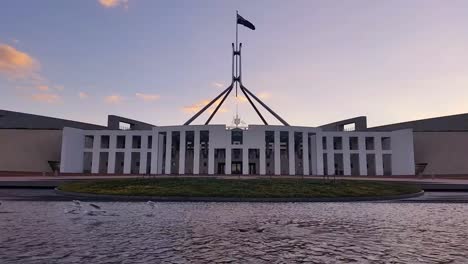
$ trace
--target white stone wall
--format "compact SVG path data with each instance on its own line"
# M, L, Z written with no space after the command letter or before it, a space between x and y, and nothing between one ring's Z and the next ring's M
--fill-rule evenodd
M281 166L279 157L280 151L280 131L288 132L289 155L288 166L290 175L296 175L296 167L294 143L294 133L299 131L302 139L302 163L304 175L324 175L323 153L327 155L328 162L327 166L329 175L335 174L335 155L342 156L343 162L343 175L351 175L350 154L359 154L359 175L368 175L366 155L371 154L375 156L375 163L376 175L384 175L383 154L391 155L391 170L393 175L414 175L414 161L413 138L411 130L403 130L391 132L335 132L323 131L319 128L252 125L243 131L243 144L231 145L231 131L223 125L193 125L189 126L176 126L156 127L151 131L89 130L70 129L66 128L63 133L61 172L83 172L83 152L93 152L91 173L99 173L100 164L99 153L108 151L109 155L107 174L115 173L115 152L124 152L124 174L128 174L132 171L131 152L140 152L140 174L146 174L146 162L147 153L151 151L151 174L171 174L171 158L172 146L172 134L175 130L180 132L180 144L178 160L176 161L179 165L175 173L185 174L185 131L194 131L194 148L193 167L190 171L194 174L199 174L200 157L200 131L209 131L208 174L216 174L215 161L215 149L225 149L225 174L231 174L232 149L242 149L242 174L249 175L249 149L259 149L259 165L256 169L257 173L263 176L266 172L265 155L265 131L274 131L275 147L274 155L275 165L275 174L280 176ZM100 140L102 135L110 135L110 145L108 149L101 148ZM84 148L84 139L86 135L94 136L93 148ZM132 148L132 137L135 135L141 136L142 141L139 149ZM381 141L382 137L390 137L391 147L388 151L382 149ZM117 136L126 136L126 142L124 150L116 147ZM348 143L350 137L358 137L358 150L351 150ZM365 141L366 137L374 138L374 149L366 150ZM333 142L333 137L339 137L342 141L342 149L334 149ZM323 150L322 141L323 136L327 138L327 149ZM152 136L152 148L148 148L147 143L148 136ZM309 158L309 147L311 154ZM166 145L162 146L165 140Z

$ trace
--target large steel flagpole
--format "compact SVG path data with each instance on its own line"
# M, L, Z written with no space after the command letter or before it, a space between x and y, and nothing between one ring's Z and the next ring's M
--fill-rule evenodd
M239 76L238 71L238 56L235 55L239 50L238 47L238 20L237 22L238 16L238 10L236 10L235 24L236 26L236 43L234 53L236 64L236 69L235 76L237 77ZM235 82L236 92L236 98L238 95L238 82Z

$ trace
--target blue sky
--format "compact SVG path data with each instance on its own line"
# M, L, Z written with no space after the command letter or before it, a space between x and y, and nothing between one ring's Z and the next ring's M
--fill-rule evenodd
M100 124L104 124L108 114L120 115L159 125L176 125L184 123L194 112L228 85L231 78L231 44L235 36L235 10L257 26L255 32L240 26L239 33L243 48L243 81L245 86L262 97L266 103L291 124L313 126L361 115L367 115L369 124L376 125L428 117L468 112L468 1L375 1L371 0L341 1L215 1L86 0L80 1L44 0L40 1L6 0L0 4L0 108L10 110L40 114ZM251 125L262 122L243 99L231 97L212 123L231 123L237 104L242 118ZM271 116L266 115L268 120L275 123Z

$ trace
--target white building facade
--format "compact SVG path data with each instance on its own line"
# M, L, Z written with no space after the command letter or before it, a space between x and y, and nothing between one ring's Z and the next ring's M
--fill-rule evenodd
M237 174L246 175L353 175L357 176L372 175L414 175L415 170L412 129L399 130L388 132L353 131L324 131L320 128L291 126L251 125L246 128L228 128L224 125L186 125L155 127L151 130L84 130L66 127L63 131L60 169L62 173L125 174L134 174L223 175Z

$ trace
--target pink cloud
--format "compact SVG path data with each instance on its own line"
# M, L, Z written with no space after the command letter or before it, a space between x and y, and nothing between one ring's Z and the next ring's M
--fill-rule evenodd
M142 100L146 102L155 101L159 99L160 99L160 95L156 94L149 94L141 93L137 93L135 94L137 98Z
M35 94L31 95L31 99L38 102L49 103L56 103L60 101L61 99L61 97L59 95L51 93L42 93L38 94Z
M104 100L106 103L111 104L117 104L121 103L124 99L125 98L119 95L115 94L116 95L110 95L105 97Z

